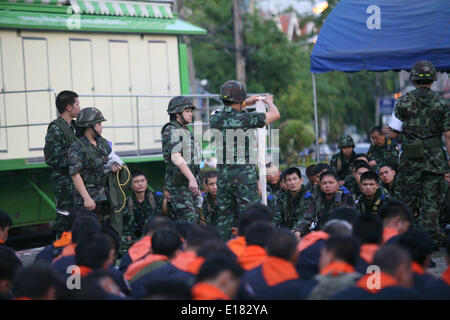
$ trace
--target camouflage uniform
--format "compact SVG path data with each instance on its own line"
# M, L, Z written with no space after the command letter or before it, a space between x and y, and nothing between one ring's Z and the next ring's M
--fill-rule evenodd
M325 224L329 219L330 214L333 210L343 206L348 207L354 207L354 202L351 192L341 187L335 195L334 199L327 200L325 195L321 190L316 197L308 194L305 203L305 210L303 216L300 220L297 228L303 236L313 230L317 230L322 229Z
M267 206L272 209L273 212L275 212L277 206L278 196L280 194L280 190L282 190L280 183L280 182L274 185L268 182L267 182L266 186L267 198Z
M385 189L386 189L389 194L391 198L396 199L396 192L398 183L398 179L396 175L395 177L392 186L390 187L382 181L381 186Z
M204 197L204 201L202 207L202 214L204 218L206 223L212 225L212 226L216 226L218 222L219 213L219 209L211 194L208 191Z
M73 195L74 189L73 182L68 171L68 151L70 146L75 139L75 120L69 124L60 117L51 123L48 127L45 139L44 155L46 163L52 167L51 181L51 185L55 198L57 214L53 228L57 233L57 239L61 235L63 231L67 231L69 227L68 216L58 213L58 211L72 211L74 205L73 200Z
M274 213L274 219L277 225L283 227L288 228L291 230L297 227L299 221L303 216L305 205L306 197L311 194L306 187L302 186L299 192L293 197L289 191L285 193L285 196L277 202L277 208Z
M72 143L69 149L69 175L72 176L79 173L89 195L96 204L95 212L99 220L102 225L110 225L111 211L107 195L107 191L105 187L105 180L107 171L106 166L111 149L107 141L100 136L95 137L98 146L94 146L84 135ZM77 117L77 126L89 126L99 121L105 121L100 111L95 108L84 108L79 113ZM84 207L84 200L74 187L74 204L78 207Z
M134 192L127 199L126 205L122 212L123 220L123 225L122 242L121 251L126 252L133 242L141 237L146 223L149 219L162 214L162 207L164 196L162 192L151 192L148 188L145 192L144 201L140 202L138 201ZM129 236L131 240L128 239Z
M368 157L369 157L369 161L375 160L376 162L375 168L379 169L381 164L392 163L398 164L399 156L398 145L390 139L386 137L386 141L384 145L380 147L373 143L370 147L367 153Z
M164 182L164 188L170 193L170 202L168 203L171 212L175 214L175 219L184 220L195 223L199 221L199 209L196 204L196 198L189 189L189 181L175 164L171 160L172 153L181 153L194 177L196 177L198 186L201 185L199 174L200 174L199 159L200 155L193 136L186 126L181 124L176 119L165 124L161 130L163 155L166 168ZM177 96L169 102L168 114L174 114L179 113L188 108L196 108L188 97ZM190 159L185 159L189 156L182 152L187 150L191 152Z
M337 173L340 180L344 180L347 176L352 174L350 166L353 161L354 161L356 157L356 153L353 151L352 155L348 159L342 154L342 150L340 152L332 156L332 158L330 161L330 168ZM344 135L339 139L338 144L338 148L349 147L355 147L354 141L353 141L352 137L348 135Z
M374 214L378 215L379 211L382 206L387 200L391 198L388 192L383 187L379 187L377 191L373 200L368 200L365 194L361 194L355 202L356 206L355 208L358 214L362 215L365 214Z
M218 205L220 209L220 213L218 225L219 232L224 239L228 239L231 235L231 227L237 226L239 215L249 204L260 202L260 197L258 193L258 173L254 164L249 164L249 147L245 145L237 145L236 140L232 143L227 143L227 135L242 133L248 133L252 136L253 131L248 132L249 129L260 128L264 127L266 118L265 113L249 112L246 110L239 111L229 106L225 106L222 111L215 112L210 119L210 128L220 130L223 138L223 147L221 151L223 152L223 159L219 159L218 170ZM221 87L220 94L221 99L227 101L232 101L238 103L245 101L246 97L246 91L240 83L235 81L228 81ZM228 164L226 160L228 154L229 158L233 155L233 164ZM245 159L238 158L238 154L242 156L245 152ZM256 142L256 137L250 137L252 139Z
M442 177L447 170L448 164L441 140L443 132L450 131L450 109L448 101L428 88L419 87L397 100L395 107L395 116L404 123L400 135L403 151L401 156L398 177L398 199L404 201L416 214L416 222L438 240L440 236L438 228L438 215L444 198L436 196L443 193ZM419 61L414 65L410 75L410 80L414 81L422 79L436 80L436 71L433 65L427 61Z

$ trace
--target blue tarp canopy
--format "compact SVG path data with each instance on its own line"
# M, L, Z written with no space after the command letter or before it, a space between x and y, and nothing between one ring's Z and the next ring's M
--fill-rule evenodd
M450 70L450 0L341 0L327 18L321 30L311 55L311 73L322 73L332 71L356 72L362 70L378 71L410 69L417 60L430 60L438 70Z

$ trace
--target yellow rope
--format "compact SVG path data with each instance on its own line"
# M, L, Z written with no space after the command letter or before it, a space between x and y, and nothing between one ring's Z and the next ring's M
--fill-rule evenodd
M123 166L123 168L125 168L128 174L128 177L125 183L121 184L120 182L119 175L120 170L119 169L116 173L116 177L119 188L123 195L124 199L124 200L123 204L119 210L115 210L114 212L118 213L122 211L122 210L126 204L126 195L122 187L128 184L130 180L131 176L131 174L127 166Z

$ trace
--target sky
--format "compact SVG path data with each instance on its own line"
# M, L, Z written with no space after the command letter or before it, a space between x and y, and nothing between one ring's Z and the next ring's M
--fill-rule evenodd
M311 0L257 0L257 4L261 9L266 10L270 10L276 12L282 11L290 6L292 6L298 13L303 14L301 13L311 12L313 6Z

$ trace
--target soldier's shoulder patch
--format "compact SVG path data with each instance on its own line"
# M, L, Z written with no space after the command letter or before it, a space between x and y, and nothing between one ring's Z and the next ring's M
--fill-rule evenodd
M350 194L351 193L345 186L341 186L340 189L343 193L344 194Z
M307 191L304 196L305 199L307 199L311 197L312 197L312 193L309 191Z
M157 196L161 196L164 194L160 191L156 191L155 194Z

